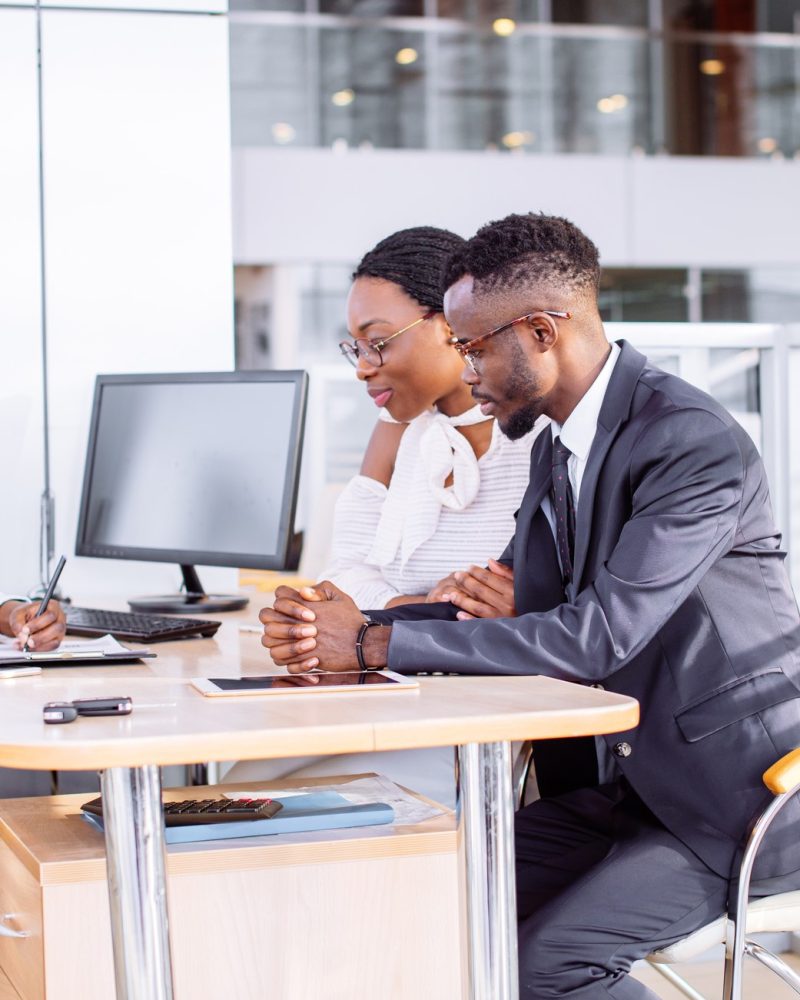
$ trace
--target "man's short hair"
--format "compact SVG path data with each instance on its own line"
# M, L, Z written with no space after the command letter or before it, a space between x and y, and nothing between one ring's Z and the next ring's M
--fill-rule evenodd
M509 291L537 284L562 285L571 290L596 295L599 288L600 276L599 253L594 243L568 219L539 213L511 215L483 226L464 246L452 255L444 272L445 290L465 275L473 276L475 289L480 292Z

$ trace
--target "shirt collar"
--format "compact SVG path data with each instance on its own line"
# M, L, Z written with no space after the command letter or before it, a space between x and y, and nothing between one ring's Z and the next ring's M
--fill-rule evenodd
M603 367L592 384L578 403L562 426L552 421L552 438L560 437L561 441L580 462L586 462L596 432L598 419L606 391L614 368L620 354L620 348L616 343L612 343L610 353Z

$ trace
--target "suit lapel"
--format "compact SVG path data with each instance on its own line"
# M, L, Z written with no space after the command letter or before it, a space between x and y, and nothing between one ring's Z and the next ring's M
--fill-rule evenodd
M624 422L629 418L634 391L647 359L624 340L619 342L621 352L610 379L599 415L597 429L589 454L581 485L577 511L574 563L573 568L573 584L575 595L580 591L594 522L594 506L599 477L608 452Z

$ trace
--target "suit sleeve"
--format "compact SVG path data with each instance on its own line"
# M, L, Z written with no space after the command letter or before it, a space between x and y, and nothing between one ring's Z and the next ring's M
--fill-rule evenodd
M610 555L591 583L574 600L545 613L530 613L514 618L460 622L410 622L394 625L389 647L389 667L399 671L437 670L473 674L540 674L587 683L603 680L638 654L689 595L709 569L733 545L743 493L744 472L742 455L733 430L714 414L699 410L673 410L649 424L632 449L629 467L632 510ZM594 510L601 509L602 498L597 497Z

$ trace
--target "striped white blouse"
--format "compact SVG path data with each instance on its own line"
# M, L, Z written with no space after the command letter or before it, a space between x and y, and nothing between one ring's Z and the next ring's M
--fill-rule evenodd
M434 437L423 432L435 421L452 425L476 422L477 413L472 419L448 419L440 414L426 413L412 421L401 439L389 487L362 475L355 476L342 492L336 506L332 544L332 561L323 576L351 595L360 609L381 608L398 595L423 595L450 573L500 556L514 532L514 513L518 508L529 479L531 447L536 436L550 422L542 417L528 435L511 442L494 422L489 450L477 461L469 446L464 450L459 443L467 439L445 427L454 449L447 448L450 469L442 469L441 427L434 428ZM451 470L455 479L451 488L442 485ZM438 450L433 457L425 452Z

